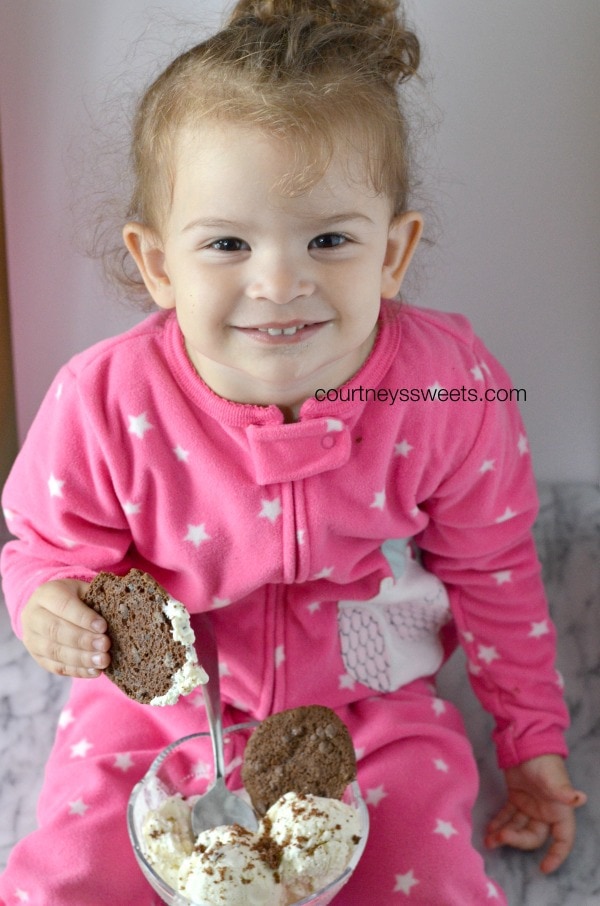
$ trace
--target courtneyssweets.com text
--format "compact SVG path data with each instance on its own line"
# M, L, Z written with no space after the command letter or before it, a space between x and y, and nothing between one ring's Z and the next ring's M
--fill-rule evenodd
M317 401L342 402L378 402L393 405L397 403L424 402L507 402L511 401L526 402L526 391L522 388L488 388L483 391L473 388L462 387L446 388L439 386L434 386L427 388L367 388L360 386L353 388L345 387L328 389L320 388L316 390L314 396Z

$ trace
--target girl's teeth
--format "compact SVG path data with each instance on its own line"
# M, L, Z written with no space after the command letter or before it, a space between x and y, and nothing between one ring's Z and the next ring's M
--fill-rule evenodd
M279 336L283 335L290 336L294 335L297 331L303 329L306 325L303 324L295 326L286 328L257 328L262 332L266 332L272 336Z

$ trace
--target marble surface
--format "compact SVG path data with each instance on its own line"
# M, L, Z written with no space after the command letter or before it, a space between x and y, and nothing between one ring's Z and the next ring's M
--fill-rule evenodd
M558 667L564 676L567 700L572 714L570 769L575 783L588 791L589 803L579 814L579 831L575 848L565 867L547 878L537 868L538 856L506 850L485 853L489 874L504 886L511 906L600 906L600 488L585 484L559 484L540 487L541 507L536 533L552 614L559 631ZM12 633L4 606L0 606L0 820L0 871L14 842L35 827L35 803L41 786L45 759L52 743L57 717L68 692L68 681L46 673L35 664ZM439 691L460 705L481 769L481 791L474 818L476 842L481 840L483 825L503 802L503 787L490 742L491 722L472 695L459 652L443 670Z

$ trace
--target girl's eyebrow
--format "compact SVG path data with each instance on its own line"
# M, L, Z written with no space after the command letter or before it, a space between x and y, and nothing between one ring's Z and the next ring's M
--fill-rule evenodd
M220 229L241 228L246 226L242 223L225 219L213 218L197 218L188 223L182 230L182 232L187 232L195 228L202 227L215 228Z
M360 220L370 223L374 222L371 217L361 212L350 211L348 212L342 212L338 214L324 214L320 217L315 219L331 225L338 223L347 221Z
M372 218L362 212L354 211L336 213L334 214L325 213L316 215L308 214L301 218L320 226L327 225L331 226L342 222L355 221L363 221L373 224ZM181 231L185 233L199 227L215 229L245 229L247 225L241 222L218 218L196 218L188 223Z

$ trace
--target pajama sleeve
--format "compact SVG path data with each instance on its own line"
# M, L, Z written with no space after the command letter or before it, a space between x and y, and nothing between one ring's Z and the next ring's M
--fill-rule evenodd
M466 437L466 453L457 468L445 476L423 506L430 522L416 540L423 552L424 565L446 584L460 641L466 652L471 683L480 702L495 718L494 738L500 767L506 768L538 755L551 753L566 754L564 732L569 721L555 665L555 630L550 620L541 580L540 570L531 529L537 513L537 496L526 436L516 403L492 399L498 389L511 388L511 379L481 344L475 340L475 359L486 366L478 372L491 400L472 404L484 407L475 438Z
M96 413L102 413L102 419L92 417L79 392L77 376L67 366L58 375L43 402L5 486L2 499L7 525L16 538L3 547L1 564L4 592L15 632L20 636L22 632L20 617L24 605L37 587L50 580L75 577L89 582L98 570L121 566L126 569L130 535L124 510L117 498L103 447L106 441L103 433L111 421L110 403L96 399ZM118 446L120 426L115 424L111 443Z

